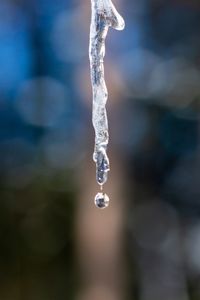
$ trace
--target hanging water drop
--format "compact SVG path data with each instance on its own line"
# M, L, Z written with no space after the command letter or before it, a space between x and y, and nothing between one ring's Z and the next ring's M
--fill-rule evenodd
M103 209L109 206L109 197L107 196L108 195L102 192L100 192L95 196L95 200L94 200L96 207L101 208L99 209Z

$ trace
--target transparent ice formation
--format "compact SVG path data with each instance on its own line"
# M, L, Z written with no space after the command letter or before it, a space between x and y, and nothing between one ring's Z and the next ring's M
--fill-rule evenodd
M93 111L92 120L95 131L95 144L93 158L96 164L96 177L98 184L103 185L107 180L108 172L110 169L109 160L107 154L107 147L109 139L107 115L106 110L106 103L108 98L108 94L104 76L104 65L103 65L105 53L105 41L109 27L111 27L117 30L123 30L125 26L125 23L110 0L91 0L92 12L90 31L90 42L89 51L91 75L91 79L93 92Z

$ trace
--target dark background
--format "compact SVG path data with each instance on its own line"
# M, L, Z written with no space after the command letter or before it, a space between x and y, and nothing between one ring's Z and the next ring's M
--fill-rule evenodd
M95 168L92 159L94 135L91 120L92 99L89 75L88 46L90 15L90 1L82 0L0 0L0 300L60 300L64 299L93 300L131 299L152 300L200 300L200 154L199 149L200 135L199 131L200 87L200 5L198 0L140 0L123 0L115 2L126 22L126 28L123 32L109 31L105 64L105 70L109 93L108 113L111 136L109 155L111 159L111 169L108 186L104 188L112 200L109 209L100 212L94 207L93 199L98 190L95 180Z

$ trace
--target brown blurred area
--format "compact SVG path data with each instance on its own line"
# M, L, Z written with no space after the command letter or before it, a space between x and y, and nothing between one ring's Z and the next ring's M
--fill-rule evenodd
M108 183L103 188L110 198L109 209L99 210L94 206L94 198L99 189L95 179L95 166L92 160L94 133L91 120L92 98L89 71L88 49L90 16L90 1L2 0L0 4L0 225L0 300L103 300L200 300L200 157L199 153L200 49L200 5L198 1L132 0L114 1L126 21L126 28L123 32L109 31L106 43L105 73L109 94L107 106L110 133L109 154L111 165Z

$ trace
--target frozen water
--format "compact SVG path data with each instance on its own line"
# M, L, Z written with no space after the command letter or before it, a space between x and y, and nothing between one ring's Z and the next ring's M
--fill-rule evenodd
M96 164L96 177L98 184L103 185L107 180L108 174L107 174L110 169L108 156L107 155L107 147L109 139L107 115L106 110L106 103L108 98L108 94L106 85L104 77L104 67L103 63L105 54L105 41L108 31L109 27L119 30L123 30L125 26L123 18L121 17L112 3L111 0L91 0L92 12L90 31L90 42L89 51L91 75L91 79L93 92L93 114L92 118L93 124L95 131L95 144L93 158Z

